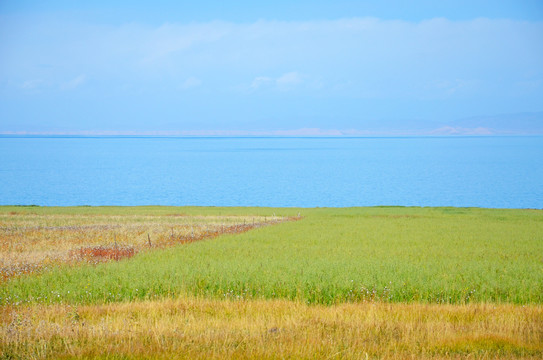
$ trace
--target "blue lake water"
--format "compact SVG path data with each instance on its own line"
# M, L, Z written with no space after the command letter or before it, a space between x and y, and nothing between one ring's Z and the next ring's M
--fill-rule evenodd
M334 207L388 205L421 206L466 206L504 208L543 208L543 137L430 137L384 138L327 138L129 137L20 137L2 136L0 140L0 204L73 205L177 205Z

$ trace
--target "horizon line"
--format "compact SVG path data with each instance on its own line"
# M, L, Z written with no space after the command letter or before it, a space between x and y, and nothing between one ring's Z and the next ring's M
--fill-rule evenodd
M430 137L435 136L532 136L543 135L543 132L515 131L499 130L481 127L471 128L445 126L436 129L428 130L381 130L383 131L350 129L346 130L313 128L306 128L286 130L203 130L177 131L135 131L101 130L57 131L0 131L1 136L121 136L194 137L386 137L390 136L395 137L426 136Z

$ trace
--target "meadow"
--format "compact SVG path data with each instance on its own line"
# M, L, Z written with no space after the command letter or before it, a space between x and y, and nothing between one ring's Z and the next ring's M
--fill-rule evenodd
M2 349L5 358L101 357L106 358L170 357L189 358L327 358L406 358L450 358L472 356L492 358L541 358L543 352L543 210L391 207L352 208L322 208L106 207L49 208L35 207L0 207L0 243L4 268L33 263L40 269L34 273L9 276L0 287ZM117 261L73 260L74 250L95 246L111 249L132 248L135 254Z

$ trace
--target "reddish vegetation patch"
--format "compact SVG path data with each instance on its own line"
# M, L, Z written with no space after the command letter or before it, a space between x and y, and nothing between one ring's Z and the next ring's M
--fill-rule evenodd
M210 230L200 233L196 235L188 235L175 237L175 243L188 243L216 237L225 234L236 234L245 232L260 225L244 224L240 225L236 225L219 227L214 230Z
M78 259L91 260L119 260L123 258L129 258L135 255L135 249L131 247L110 247L99 246L95 247L87 247L74 250L70 251L70 258Z
M213 230L209 230L202 232L198 234L194 234L182 236L170 236L174 244L179 243L187 243L213 238L219 236L223 234L237 234L246 232L252 229L264 226L275 223L286 221L294 221L301 220L303 217L284 217L281 221L277 221L269 223L256 223L240 224L228 226L224 226L218 227Z

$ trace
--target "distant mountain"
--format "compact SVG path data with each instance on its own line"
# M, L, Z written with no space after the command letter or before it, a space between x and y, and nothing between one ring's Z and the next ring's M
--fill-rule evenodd
M441 136L446 135L474 135L478 136L485 135L498 135L499 133L494 130L490 128L482 127L478 127L474 128L466 127L444 126L427 132L427 135Z
M396 135L400 136L419 135L437 136L458 135L471 135L475 136L490 135L543 135L543 112L532 112L528 113L503 114L488 116L481 116L465 118L452 121L441 121L436 120L432 121L419 119L405 120L371 121L367 121L360 125L360 128L356 129L340 131L342 135L365 136L392 136Z
M543 134L543 112L532 112L530 113L502 114L503 115L483 116L473 117L461 119L448 123L444 127L434 130L434 134L440 133L450 135L460 134L461 135L538 135Z
M40 132L18 131L0 131L0 135L67 135L90 136L96 135L105 136L125 135L150 136L370 136L452 136L457 135L461 136L504 135L543 135L543 112L533 112L529 113L505 114L500 115L472 117L446 122L442 122L435 120L412 119L396 120L367 120L360 123L357 128L347 129L323 128L309 128L265 130L210 130L146 131L58 131Z

